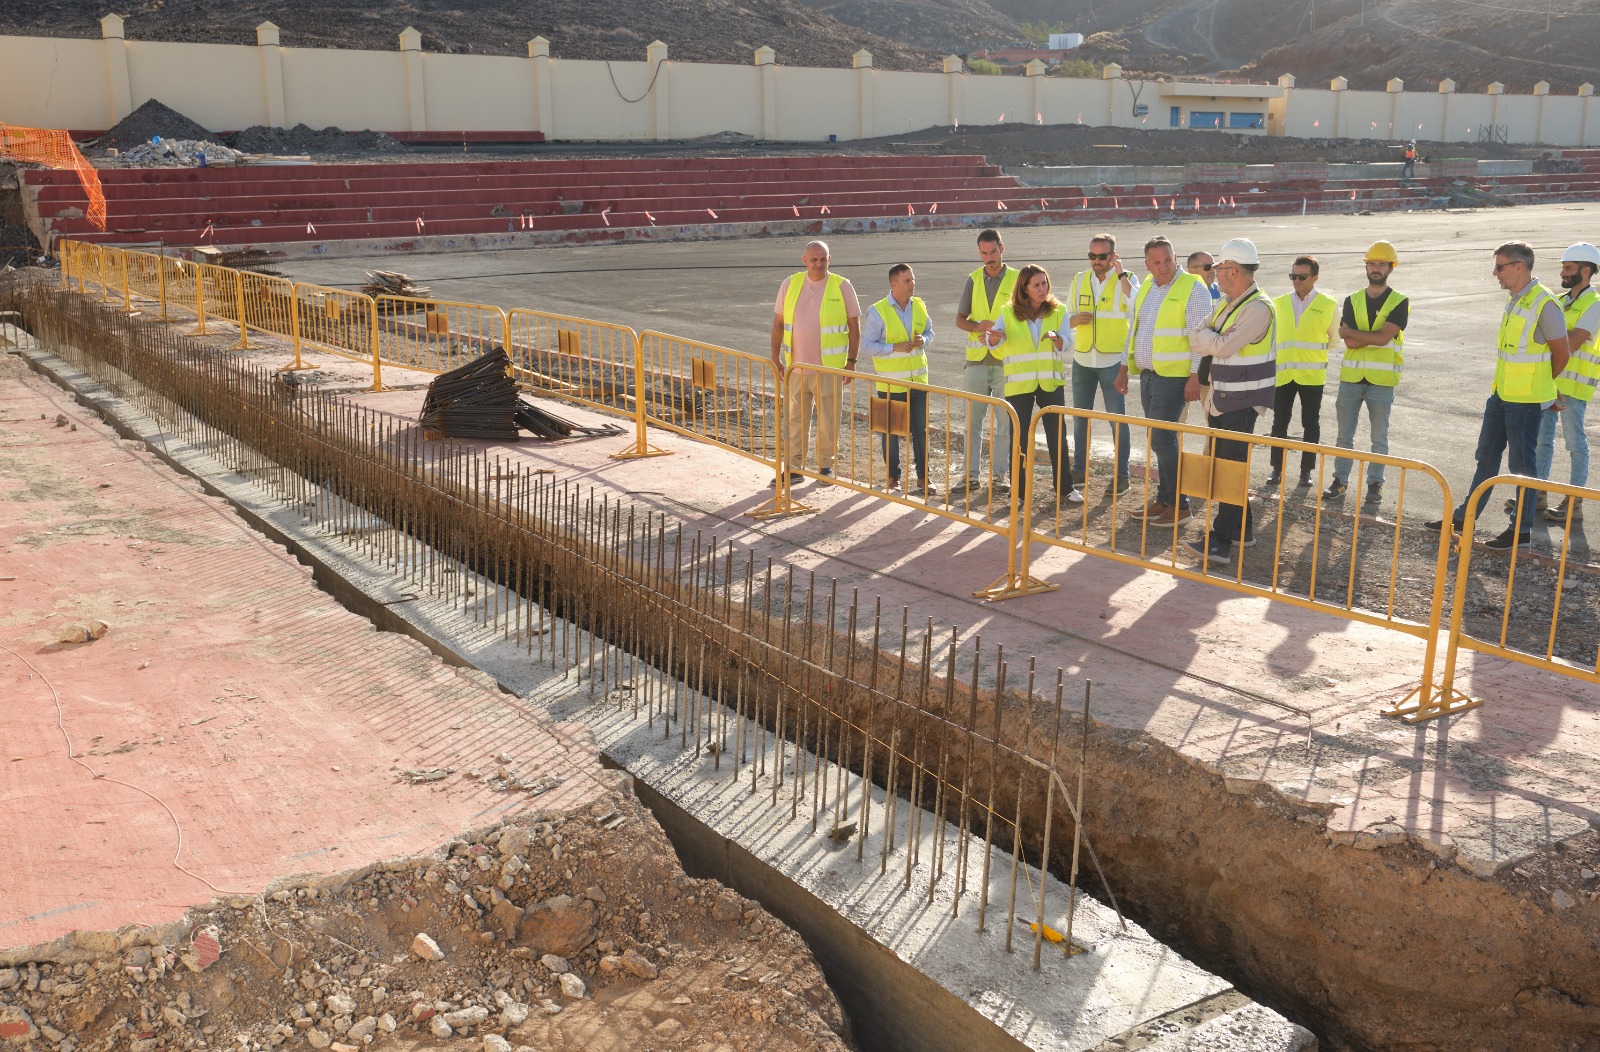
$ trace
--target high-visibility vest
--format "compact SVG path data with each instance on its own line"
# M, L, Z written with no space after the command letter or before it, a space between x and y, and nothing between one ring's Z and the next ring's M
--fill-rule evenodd
M987 300L984 280L984 268L980 267L969 275L973 287L968 320L973 322L992 321L999 317L1001 308L1011 301L1019 272L1016 268L1005 266L994 301ZM991 352L981 332L967 332L966 360L970 362L982 362Z
M1093 315L1091 323L1072 327L1074 361L1092 369L1121 364L1129 330L1131 298L1124 290L1122 280L1110 271L1097 298L1093 291L1093 271L1087 270L1076 275L1072 286L1071 313L1085 313Z
M1278 340L1276 351L1276 386L1282 386L1293 383L1309 386L1325 386L1328 357L1328 335L1340 310L1338 301L1324 293L1314 291L1310 301L1306 303L1297 322L1292 293L1276 298L1273 302Z
M1538 318L1546 302L1555 302L1555 296L1541 283L1533 282L1518 298L1508 301L1499 330L1494 390L1503 401L1517 403L1542 403L1556 399L1557 391L1551 369L1551 357L1548 345L1539 337Z
M1364 380L1375 385L1393 387L1397 385L1402 374L1404 334L1402 330L1390 342L1377 346L1345 349L1340 376L1341 382L1359 382ZM1357 330L1364 332L1376 332L1382 329L1391 313L1408 299L1391 289L1375 317L1368 319L1367 297L1364 292L1358 291L1349 297Z
M844 280L841 276L829 273L820 310L821 352L822 364L828 368L843 369L848 368L848 314L842 291ZM784 306L782 354L785 369L792 365L792 350L794 315L801 292L807 279L807 272L801 271L790 277Z
M1039 340L1035 340L1029 323L1018 319L1009 303L1001 309L1000 318L1003 324L1005 338L995 350L1003 365L1006 397L1031 393L1036 390L1053 391L1059 389L1066 380L1066 368L1053 343L1043 338L1044 333L1054 331L1059 333L1066 316L1066 305L1059 305L1039 320Z
M1272 404L1276 369L1276 314L1269 309L1269 323L1261 337L1240 349L1235 355L1226 358L1213 357L1210 370L1210 382L1213 408L1219 413ZM1256 288L1252 288L1248 293L1236 301L1217 307L1212 316L1213 327L1220 332L1225 331L1227 323L1237 312L1251 302L1260 302L1271 308L1273 302Z
M1580 347L1569 347L1568 364L1555 381L1558 392L1564 396L1584 402L1592 401L1600 381L1600 332L1592 332L1588 341ZM1600 290L1590 287L1564 307L1567 327L1570 333L1587 309L1600 299Z
M1190 296L1196 286L1205 287L1194 274L1181 273L1176 275L1159 306L1152 338L1152 366L1155 374L1166 377L1189 377L1192 372L1191 364L1192 358L1187 321L1187 309ZM1126 356L1129 372L1138 372L1134 351L1143 304L1154 284L1153 280L1142 283L1135 297L1130 320Z
M929 320L924 301L919 297L913 296L910 303L912 315L912 333L907 332L893 300L889 296L871 305L883 320L885 341L891 345L906 342L927 329ZM902 354L892 353L872 358L875 372L883 377L926 384L929 380L929 369L927 353L924 346ZM895 393L907 391L906 387L879 380L875 386L879 393Z

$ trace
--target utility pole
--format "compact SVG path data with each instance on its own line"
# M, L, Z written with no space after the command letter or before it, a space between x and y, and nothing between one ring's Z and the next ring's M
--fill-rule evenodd
M1310 29L1314 32L1316 27L1315 18L1315 4L1316 0L1310 0Z
M1547 0L1547 10L1546 31L1548 34L1551 30L1551 21L1553 4L1553 0Z

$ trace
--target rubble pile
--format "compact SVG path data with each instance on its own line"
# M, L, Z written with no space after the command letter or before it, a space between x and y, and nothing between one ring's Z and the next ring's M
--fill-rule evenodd
M176 140L157 137L151 141L128 148L120 154L119 159L123 164L168 167L231 166L240 163L240 153L208 140Z
M217 899L174 925L71 936L27 956L0 950L0 1047L50 1048L58 1052L155 1052L159 1050L408 1049L432 1038L444 1047L505 1052L616 1047L712 1047L754 1052L845 1052L847 1024L799 936L718 883L685 876L658 826L636 799L614 793L585 811L531 813L456 840L429 856L390 861L342 875L288 878L259 895Z
M380 296L423 297L431 293L431 287L414 284L407 274L382 270L366 271L367 282L360 289L361 293L375 298Z

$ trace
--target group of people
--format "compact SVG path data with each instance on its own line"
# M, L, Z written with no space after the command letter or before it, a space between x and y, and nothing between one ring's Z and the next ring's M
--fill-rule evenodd
M1260 254L1248 238L1231 239L1216 253L1192 252L1180 272L1174 246L1162 235L1145 242L1142 279L1124 266L1110 232L1089 239L1086 269L1076 274L1061 300L1042 266L1009 267L998 230L978 234L979 265L966 279L954 321L966 338L961 390L1009 402L1026 432L1037 409L1065 405L1069 384L1074 408L1122 415L1131 378L1138 377L1141 413L1150 420L1178 422L1196 402L1211 430L1210 454L1221 460L1245 461L1249 445L1224 433L1252 433L1270 411L1272 436L1286 439L1297 408L1305 442L1321 443L1321 405L1331 359L1340 358L1335 408L1336 447L1350 450L1364 408L1374 454L1388 454L1390 414L1402 372L1410 301L1388 285L1400 261L1393 244L1379 240L1365 254L1366 287L1338 300L1316 288L1321 269L1315 256L1299 255L1288 268L1291 291L1271 298L1256 285ZM862 350L872 362L876 398L905 404L907 427L883 429L889 488L903 484L897 430L908 432L917 480L906 491L927 496L936 492L927 469L927 392L905 384L928 384L933 325L908 263L889 268L889 294L863 311L849 280L831 272L828 245L816 240L802 254L806 269L786 279L779 290L772 327L772 358L786 384L788 477L797 484L815 412L819 474L830 477L836 461L841 382L831 374L791 370L795 362L857 371ZM1485 407L1472 489L1497 474L1508 451L1511 473L1548 478L1558 428L1571 458L1571 485L1586 486L1588 456L1583 416L1600 380L1600 291L1593 287L1600 250L1588 243L1573 244L1562 256L1559 297L1533 277L1534 253L1524 242L1510 242L1496 249L1494 273L1509 297L1499 330L1494 388ZM1016 452L1008 417L998 413L991 450L985 448L986 401L972 400L965 427L965 488L982 486L984 453L990 452L989 487L1005 493ZM1179 492L1179 433L1158 427L1149 438L1157 469L1156 492L1133 513L1153 526L1175 526L1192 518L1187 497ZM1089 420L1077 417L1070 444L1062 427L1045 427L1053 481L1062 502L1080 503L1089 465ZM1187 542L1194 553L1214 564L1231 562L1235 546L1255 543L1249 504L1220 503L1206 540ZM1531 515L1562 523L1582 517L1579 504L1548 507L1520 492L1507 503L1512 525L1487 545L1500 550L1531 544ZM1129 489L1129 427L1116 424L1114 493ZM1324 500L1346 495L1354 459L1337 456ZM1374 459L1367 466L1365 503L1382 501L1385 465ZM1272 448L1267 486L1285 486L1283 449ZM1298 487L1312 488L1316 454L1305 450L1299 457ZM1451 523L1461 529L1467 505L1464 499ZM1025 498L1028 479L1017 478L1018 495Z

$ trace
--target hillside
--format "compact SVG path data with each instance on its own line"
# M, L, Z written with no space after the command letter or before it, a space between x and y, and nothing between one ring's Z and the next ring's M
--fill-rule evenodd
M280 27L284 45L395 50L399 32L409 24L420 31L427 51L525 56L527 41L538 34L550 39L554 57L641 62L647 44L656 38L668 42L673 59L748 64L757 47L773 46L781 64L849 67L851 54L865 46L881 69L937 69L940 56L846 24L792 0L765 0L747 4L732 0L611 0L603 5L579 0L409 0L352 8L319 0L253 0L240 4L215 0L125 0L115 9L127 19L126 32L131 39L235 43L253 43L257 24L269 20ZM101 0L0 0L0 34L99 37L98 19L110 8Z

